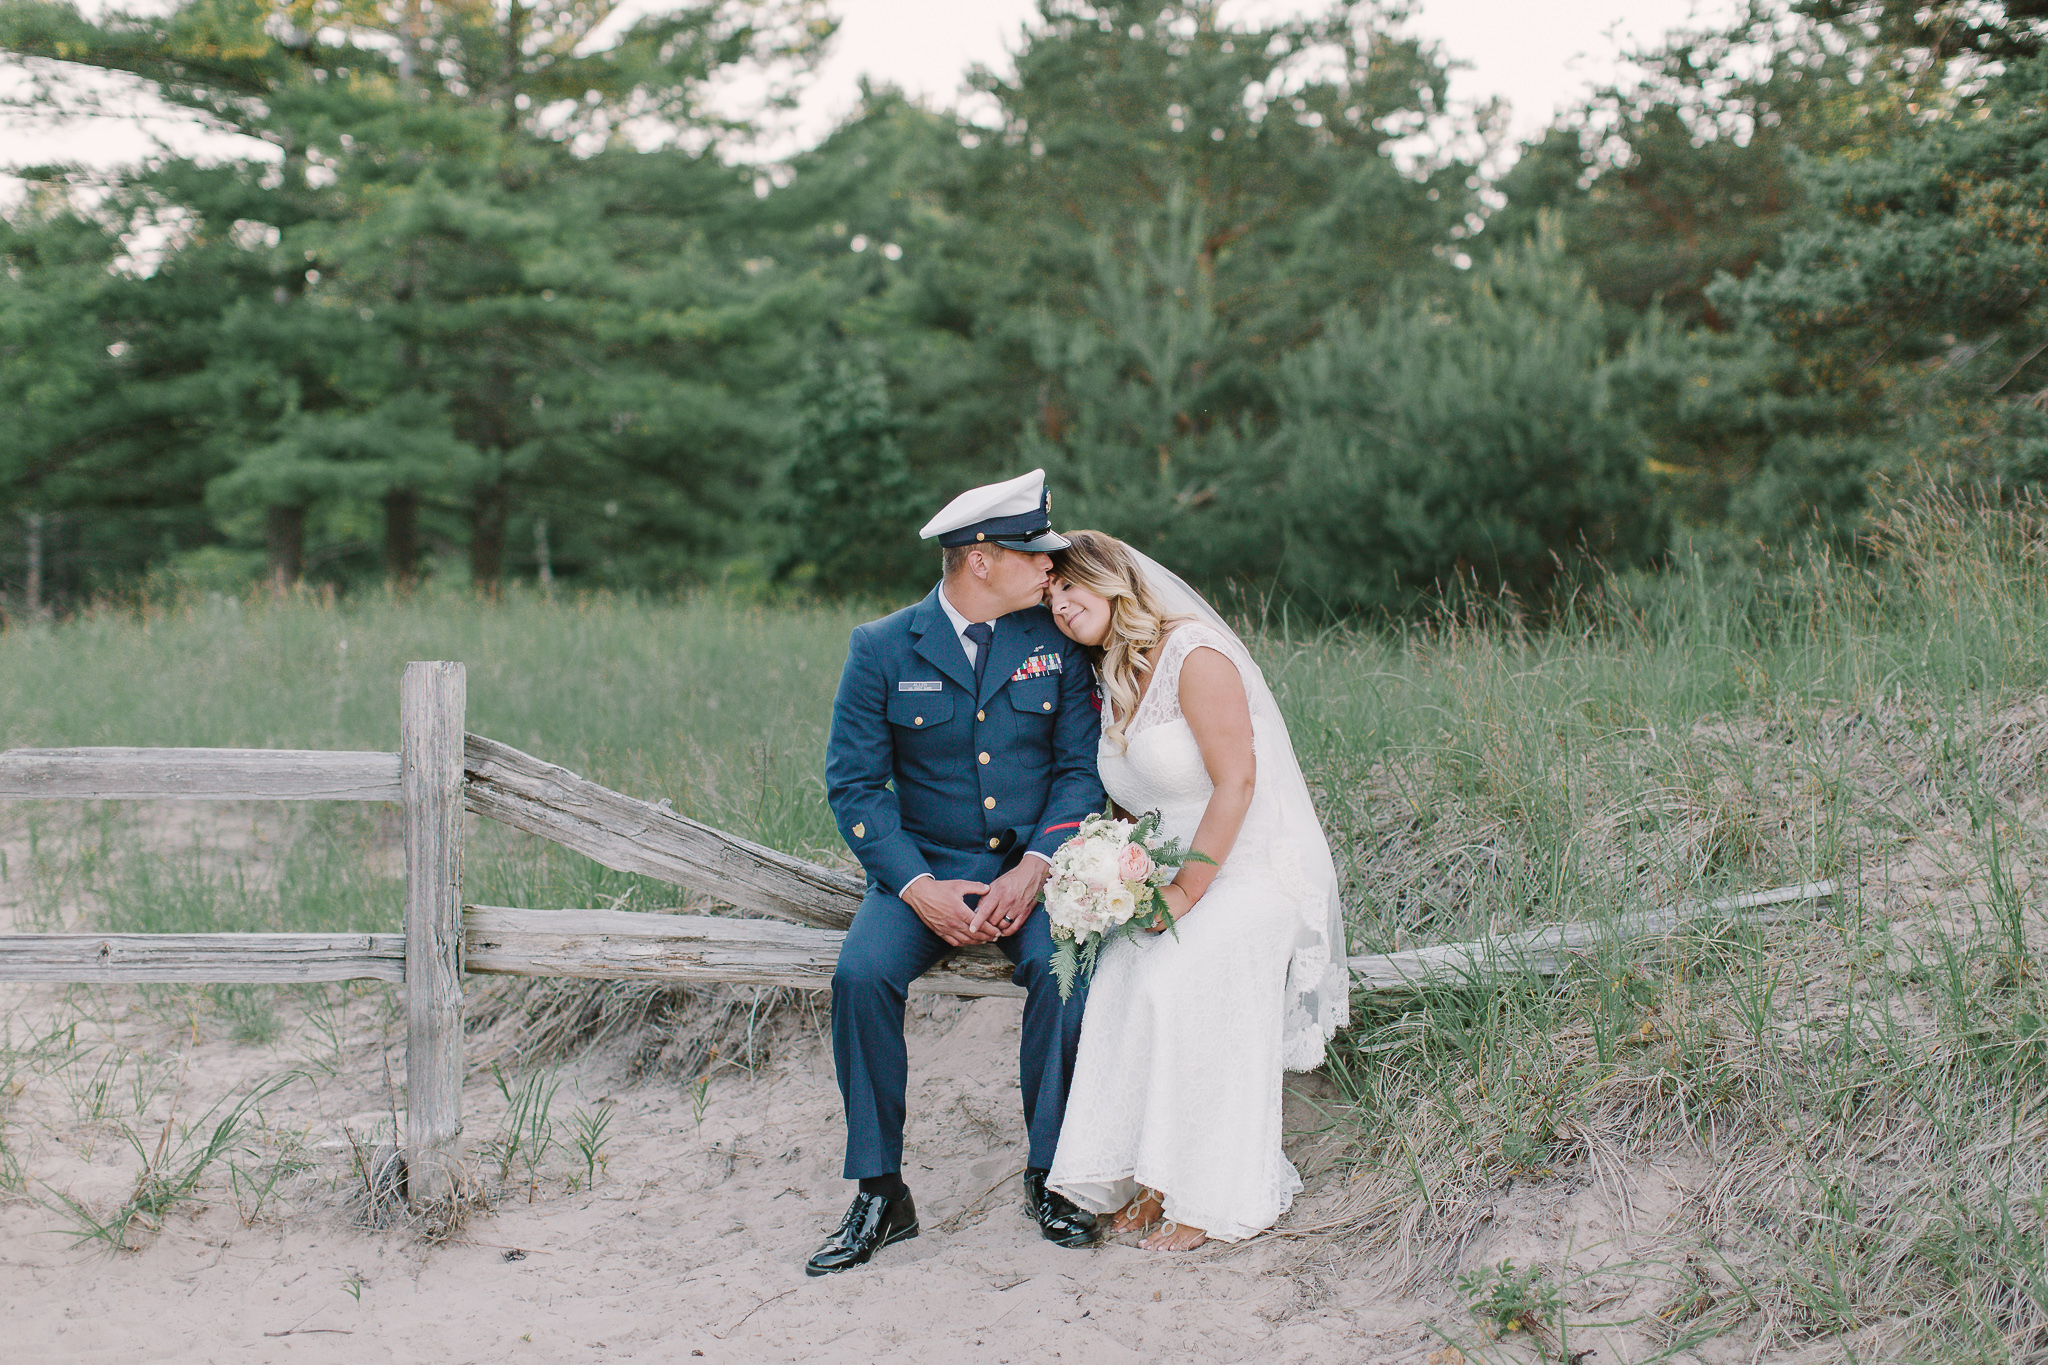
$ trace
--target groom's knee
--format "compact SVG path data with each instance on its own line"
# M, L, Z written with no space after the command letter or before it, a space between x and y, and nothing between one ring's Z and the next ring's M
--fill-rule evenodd
M901 971L876 955L842 951L834 971L831 982L835 1005L878 1002L905 995L908 984L900 980Z
M905 905L884 893L871 892L842 943L832 979L835 1005L840 1001L864 1003L902 999L921 966L918 936L912 924L900 922L914 917Z
M1043 979L1049 979L1054 951L1054 944L1050 934L1050 922L1042 906L1037 908L1021 930L1005 944L1015 968L1014 980L1019 984L1028 984Z

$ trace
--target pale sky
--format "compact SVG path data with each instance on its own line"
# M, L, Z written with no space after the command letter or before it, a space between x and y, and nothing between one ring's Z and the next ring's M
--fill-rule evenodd
M1732 0L1419 0L1409 31L1441 42L1446 55L1470 64L1453 78L1453 101L1476 103L1495 94L1508 100L1515 139L1540 131L1556 111L1620 70L1620 52L1653 43L1667 30L1730 11ZM1026 22L1036 17L1034 0L836 0L833 8L843 21L833 49L807 91L790 128L768 148L780 152L815 140L853 107L862 73L940 105L959 104L966 72L976 61L1005 70ZM146 156L160 138L181 151L233 151L233 142L175 118L152 117L146 104L131 99L121 118L93 118L56 126L48 121L0 123L0 167L77 159L114 165ZM1301 0L1230 0L1224 12L1246 18L1301 11ZM0 67L0 89L19 78Z
M1418 0L1408 31L1440 42L1447 55L1471 64L1453 77L1453 100L1476 102L1498 95L1510 102L1516 139L1541 131L1556 110L1618 71L1621 52L1651 45L1667 31L1733 11L1727 0L1585 0ZM966 71L975 61L1004 70L1024 24L1037 16L1036 0L837 0L834 8L843 21L834 48L800 111L806 126L820 133L854 105L858 76L864 72L942 104L957 103ZM1223 13L1243 19L1277 16L1320 8L1293 0L1230 0Z

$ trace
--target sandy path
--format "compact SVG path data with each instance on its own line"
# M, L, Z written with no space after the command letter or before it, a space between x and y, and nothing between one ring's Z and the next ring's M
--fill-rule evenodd
M245 1227L227 1198L177 1214L138 1252L107 1255L73 1250L49 1208L17 1198L0 1212L0 1356L10 1360L571 1361L625 1359L766 1361L1145 1360L1421 1360L1435 1344L1410 1305L1384 1309L1367 1286L1295 1274L1313 1246L1284 1238L1170 1258L1119 1245L1079 1252L1046 1244L1020 1209L1014 1172L1022 1165L1014 1064L1018 1011L1012 1001L941 1002L913 1022L914 1110L907 1160L925 1231L858 1272L812 1281L801 1262L843 1209L848 1187L837 1177L839 1120L828 1055L806 1037L753 1077L734 1072L712 1082L700 1126L687 1093L662 1082L620 1092L605 1168L594 1190L564 1192L574 1152L552 1155L535 1201L514 1189L449 1247L425 1248L402 1233L357 1230L342 1213L349 1156L334 1147L341 1124L374 1099L362 1082L386 1044L357 1049L358 1067L319 1083L299 1082L264 1108L273 1125L308 1131L319 1166L296 1178L280 1211ZM134 1176L136 1154L106 1124L51 1122L28 1154L38 1179L87 1199L115 1200ZM220 1091L290 1061L288 1044L266 1050L212 1040L185 1050L187 1092ZM601 1052L566 1070L558 1110L605 1093L623 1058ZM493 1130L505 1106L493 1086L470 1087L471 1133ZM112 1021L112 1035L137 1048L163 1025L138 1008ZM56 991L35 991L17 1015L64 1009ZM358 1000L352 1024L381 1008Z

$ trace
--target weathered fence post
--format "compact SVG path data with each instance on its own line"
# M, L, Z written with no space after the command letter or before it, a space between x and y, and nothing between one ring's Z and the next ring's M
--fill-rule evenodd
M401 687L401 771L406 879L407 1124L404 1136L409 1201L416 1210L446 1204L456 1193L460 1174L461 1089L464 1060L460 907L463 836L463 744L466 698L465 666L452 662L410 662Z

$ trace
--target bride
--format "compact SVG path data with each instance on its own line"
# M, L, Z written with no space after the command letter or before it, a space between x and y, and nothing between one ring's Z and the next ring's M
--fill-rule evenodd
M1187 862L1165 890L1175 932L1107 944L1092 979L1072 1089L1048 1184L1091 1212L1115 1212L1111 1232L1150 1231L1145 1248L1175 1250L1252 1237L1285 1213L1302 1182L1282 1149L1281 1072L1319 1065L1324 1044L1347 1015L1348 978L1335 870L1277 705L1243 644L1201 596L1145 555L1100 532L1075 531L1070 548L1056 553L1048 601L1060 629L1091 655L1105 701L1098 767L1105 790L1125 812L1159 811L1162 835L1178 837L1216 863Z

